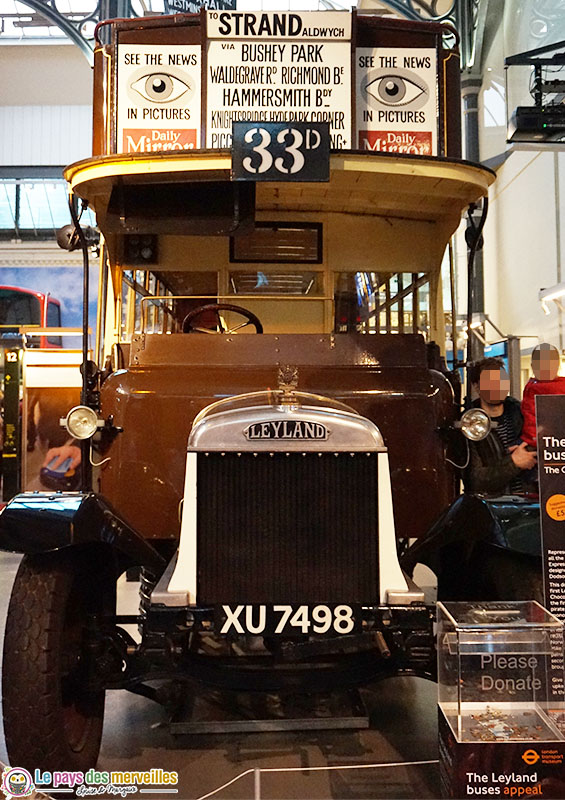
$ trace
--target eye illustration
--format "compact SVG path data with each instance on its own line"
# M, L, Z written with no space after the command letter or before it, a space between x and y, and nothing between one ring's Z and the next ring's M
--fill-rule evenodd
M188 84L176 77L167 73L151 73L138 79L131 84L131 88L135 90L143 99L155 102L162 103L170 102L178 99L191 88Z
M407 70L398 69L393 73L388 70L384 69L375 71L369 74L362 88L368 96L380 104L393 107L409 106L414 109L419 108L426 103L429 97L429 90L422 78Z

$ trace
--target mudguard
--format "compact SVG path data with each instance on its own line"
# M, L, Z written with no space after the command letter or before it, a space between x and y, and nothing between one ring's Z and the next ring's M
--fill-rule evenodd
M411 576L417 563L425 564L435 573L438 580L438 599L461 600L485 600L540 599L542 574L539 503L519 496L508 496L493 498L463 494L439 518L426 535L409 548L400 560L401 567Z
M0 550L25 554L37 554L97 542L108 544L136 564L162 570L166 562L159 553L113 510L104 498L94 493L52 493L33 492L19 494L12 499L0 514Z

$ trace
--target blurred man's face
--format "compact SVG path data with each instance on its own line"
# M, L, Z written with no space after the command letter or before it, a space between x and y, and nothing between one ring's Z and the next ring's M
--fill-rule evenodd
M546 348L542 348L536 351L532 357L532 368L535 378L539 380L549 381L553 380L557 377L560 364L560 359L559 352L554 348L549 346Z
M482 400L491 405L497 405L503 402L510 390L510 381L508 375L504 369L489 369L483 371L480 376L479 389L479 395Z

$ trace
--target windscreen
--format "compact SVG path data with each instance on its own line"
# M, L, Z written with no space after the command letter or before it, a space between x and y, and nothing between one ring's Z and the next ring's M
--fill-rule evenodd
M32 294L14 289L0 289L0 325L12 325L16 326L23 325L41 325L41 304L39 299Z

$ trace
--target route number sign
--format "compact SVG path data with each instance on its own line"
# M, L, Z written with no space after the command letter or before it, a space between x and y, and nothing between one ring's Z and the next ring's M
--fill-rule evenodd
M305 123L291 122L273 123L251 122L234 122L232 132L232 180L247 181L291 181L320 182L329 181L329 148L330 142L329 123Z

